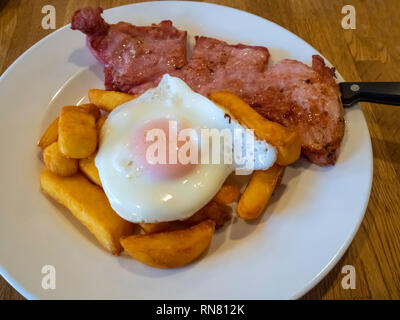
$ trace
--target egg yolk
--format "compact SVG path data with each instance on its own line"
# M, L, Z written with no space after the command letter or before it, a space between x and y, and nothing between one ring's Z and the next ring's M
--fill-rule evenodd
M177 128L177 132L170 132L170 120L163 118L152 120L146 123L135 131L132 138L131 148L134 161L141 165L145 171L150 173L153 176L159 179L175 179L184 176L193 170L197 165L190 163L186 164L182 164L179 160L178 153L180 149L187 141L179 141L176 137L180 129L181 128ZM163 152L165 149L165 154L160 157L166 159L165 163L154 162L149 160L147 156L147 151L150 146L157 142L158 138L157 137L152 141L147 141L146 137L149 131L154 129L158 129L163 131L166 139L160 143L165 143L165 148L157 149L154 156L159 157L159 152ZM170 147L172 148L171 152L175 152L174 159L170 159ZM188 143L196 143L192 141L188 141ZM170 145L171 141L174 145ZM170 141L170 136L173 140Z

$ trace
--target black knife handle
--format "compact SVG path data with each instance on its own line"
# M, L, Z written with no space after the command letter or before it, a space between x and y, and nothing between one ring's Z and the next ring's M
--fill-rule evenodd
M342 102L344 107L351 107L354 103L363 101L367 102L371 102L383 104L394 105L400 105L400 82L343 82L339 84L341 89L342 97Z

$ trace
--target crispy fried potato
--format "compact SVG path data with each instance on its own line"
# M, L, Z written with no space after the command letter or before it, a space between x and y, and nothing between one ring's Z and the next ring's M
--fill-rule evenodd
M183 266L188 264L200 256L208 247L211 241L215 227L215 222L211 220L207 220L196 225L186 229L151 234L130 236L121 238L121 243L123 247L132 257L149 266L160 268L174 268Z
M268 203L271 196L276 187L280 182L284 169L285 168L276 164L274 166L264 171L260 170L254 171L253 175L251 179L239 201L237 209L238 215L245 220L255 219L259 217Z
M197 224L207 219L210 219L216 222L216 229L221 228L225 223L231 219L231 208L225 205L212 200L208 204L198 211L193 215L187 219L181 221L182 224L187 225L192 225Z
M86 175L86 177L94 183L101 187L102 187L101 181L99 175L99 173L94 160L96 155L94 154L89 157L84 159L80 159L79 162L79 167L82 172Z
M193 214L193 215L186 219L181 221L181 223L188 226L192 226L197 224L205 220L209 219L204 208L202 208Z
M202 209L205 213L208 218L216 222L216 228L218 229L220 228L227 222L231 219L231 208L228 206L218 203L216 201L212 201L208 204Z
M186 228L200 223L204 221L209 219L214 220L216 224L215 228L218 229L222 227L225 223L231 219L231 208L223 203L219 203L214 199L190 217L184 220L178 220L165 222L151 223L139 223L140 227L144 230L146 234L156 233L169 230L176 230ZM224 198L225 203L228 198Z
M221 188L214 197L213 200L217 202L218 203L227 205L238 201L240 193L240 190L238 186L231 184L225 183Z
M100 135L100 133L105 121L107 120L107 116L106 115L102 115L98 120L96 124L97 132L98 130L98 135Z
M46 130L38 143L38 146L44 149L45 148L51 144L57 141L58 137L58 126L59 118L57 117L49 126Z
M149 234L161 232L166 230L174 223L172 222L160 222L156 223L139 223L139 226L143 229L146 234Z
M75 159L71 159L66 157L59 151L59 147L58 142L55 142L45 148L43 152L43 157L45 165L52 173L62 176L69 176L73 175L78 172L78 161Z
M88 95L90 102L94 104L99 108L107 112L110 112L118 106L133 99L137 97L136 95L130 95L125 93L114 91L109 91L97 89L89 89Z
M301 142L297 133L275 122L270 121L260 115L245 102L235 95L228 92L222 91L220 92L212 93L209 98L219 105L235 118L241 124L254 131L255 136L259 139L264 140L277 148L277 163L280 165L287 165L293 163L299 158L301 150Z
M122 250L120 242L121 237L132 234L134 229L134 224L128 222L120 217L113 211L103 190L91 183L80 173L70 177L61 177L51 173L48 169L44 169L41 174L40 178L40 182L42 190L57 201L69 209L76 218L89 229L105 249L117 256Z
M91 103L87 104L83 104L78 106L80 107L86 110L86 111L94 116L96 122L100 118L101 114L100 109L95 105Z
M80 159L89 157L97 148L97 141L98 139L94 116L81 107L77 106L66 106L62 109L59 121L59 145L61 153L65 155L66 157Z

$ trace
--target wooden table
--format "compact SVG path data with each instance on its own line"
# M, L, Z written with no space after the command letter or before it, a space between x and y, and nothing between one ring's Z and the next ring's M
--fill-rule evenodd
M274 22L295 33L313 46L335 65L345 79L356 81L400 81L400 75L400 0L239 0L227 1L221 0L212 2L230 6L256 14ZM362 107L370 130L374 155L374 177L371 196L364 220L351 246L337 265L317 286L304 296L304 299L400 299L400 108L363 103ZM69 23L73 12L80 7L97 5L106 8L136 2L127 0L82 0L78 1L56 0L1 0L0 5L0 73L4 72L9 65L20 55L32 45L52 31L41 28L42 15L41 10L44 5L51 4L56 8L57 28ZM341 272L343 265L354 265L357 275L356 290L344 290L340 284L344 275ZM341 25L341 21L344 16L340 11L345 4L352 4L356 9L356 30L344 30ZM0 299L24 299L5 280L0 277Z

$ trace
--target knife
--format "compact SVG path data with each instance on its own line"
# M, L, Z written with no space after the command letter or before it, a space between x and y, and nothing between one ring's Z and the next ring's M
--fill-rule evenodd
M342 102L344 107L350 107L357 102L370 102L382 104L395 105L400 105L400 82L343 82L339 84L342 96L341 97Z

